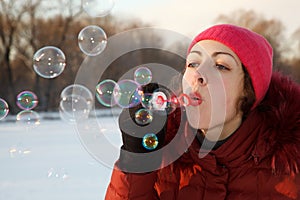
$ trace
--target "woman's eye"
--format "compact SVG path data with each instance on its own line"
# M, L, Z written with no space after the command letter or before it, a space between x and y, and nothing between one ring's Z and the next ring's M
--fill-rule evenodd
M197 68L199 65L199 63L190 63L186 66L193 68Z
M230 69L225 66L220 64L216 64L217 69L222 70L228 70Z

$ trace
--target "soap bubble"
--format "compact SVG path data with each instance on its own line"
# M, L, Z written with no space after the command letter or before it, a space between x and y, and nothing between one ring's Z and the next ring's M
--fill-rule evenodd
M153 93L151 102L152 106L152 109L156 111L160 111L164 110L168 113L170 114L172 112L177 108L179 104L178 103L177 97L169 90L165 88L157 88Z
M60 102L59 110L61 118L66 121L71 123L75 123L77 119L78 120L83 120L88 119L89 114L90 110L90 106L86 99L81 96L77 95L69 95L63 97Z
M135 116L135 120L137 124L142 125L146 125L151 123L153 119L153 117L152 112L147 109L143 108L136 111Z
M152 133L148 133L144 135L142 142L143 147L147 149L148 150L155 150L153 149L157 148L158 144L158 139L156 135L157 134Z
M86 27L82 29L78 35L78 44L81 51L85 54L89 56L94 56L98 55L105 49L107 42L107 37L105 31L101 28L97 26L93 25L89 25L91 26L86 26Z
M148 109L152 109L151 100L152 102L152 93L142 93L141 96L141 103L143 107Z
M18 107L23 110L30 110L35 108L38 104L38 99L34 92L28 91L21 91L17 96L17 100L16 102Z
M23 144L17 144L19 145L14 145L9 148L9 153L11 158L22 157L31 153L31 152L30 148L26 148L21 145Z
M139 67L139 68L135 70L134 75L134 80L141 85L145 85L151 82L152 78L152 73L150 69L146 67Z
M115 101L120 107L125 108L133 107L139 104L141 100L141 96L139 93L139 84L134 81L129 79L127 79L119 81L114 89L114 93L113 93Z
M190 97L186 94L182 93L184 94L180 94L180 96L178 98L178 103L183 106L185 107L190 106Z
M24 110L20 112L19 112L16 117L16 121L17 125L18 125L27 129L33 128L37 127L40 123L40 117L38 113L32 110Z
M60 180L64 181L70 178L70 177L66 171L66 169L64 168L50 168L47 173L47 177L50 179L58 179L56 180L62 179Z
M107 107L111 107L115 105L116 103L114 99L113 94L114 88L115 88L117 83L115 81L108 79L101 81L96 87L96 97L98 101L98 102Z
M9 107L7 103L4 99L0 98L0 120L4 119L7 115L9 112Z
M35 72L40 76L44 78L48 78L48 79L57 77L58 76L62 73L66 65L66 59L64 54L59 48L52 46L47 46L40 49L34 54L33 59L33 67Z
M74 85L70 85L63 89L61 93L61 99L60 103L59 108L60 115L62 119L68 122L73 123L78 119L80 120L87 119L89 115L91 109L93 105L93 96L90 90L84 86L79 84L72 84Z
M141 103L143 106L143 107L148 109L154 112L158 111L159 114L160 112L161 111L165 111L169 114L173 112L178 106L179 108L179 103L177 98L176 96L171 94L171 92L164 88L158 88L152 93L143 93L141 96Z
M165 110L167 106L168 101L167 97L165 93L161 91L155 91L157 92L150 93L146 93L142 94L142 100L141 100L143 107L144 107L150 110Z
M75 96L79 96L86 100L86 105L87 103L89 109L91 109L93 105L93 95L91 91L86 87L82 85L78 84L73 84L68 86L63 89L60 96L62 100L73 95Z
M154 110L162 110L166 109L168 101L167 97L165 93L161 91L157 91L153 93L151 103Z
M82 6L86 13L92 17L103 17L110 13L110 12L114 6L115 2L115 0L83 0L82 2Z

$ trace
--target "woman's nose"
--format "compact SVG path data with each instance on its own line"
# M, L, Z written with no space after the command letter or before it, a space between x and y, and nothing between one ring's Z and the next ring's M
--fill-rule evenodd
M197 80L199 81L201 85L206 85L206 80L202 77Z
M194 81L197 85L198 84L202 86L205 86L207 83L207 79L203 73L201 73L197 68L194 72Z

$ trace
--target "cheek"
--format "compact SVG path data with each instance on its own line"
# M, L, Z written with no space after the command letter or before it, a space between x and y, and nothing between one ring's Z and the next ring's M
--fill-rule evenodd
M190 73L191 74L189 69L185 69L184 73L183 74L183 78L186 78L190 77Z
M182 82L183 89L184 89L190 86L191 84L190 80L191 82L191 73L187 70L186 70L183 75Z
M240 99L243 95L243 84L241 82L237 82L235 83L228 84L226 85L225 83L226 97L226 110L229 112L236 112L237 104Z

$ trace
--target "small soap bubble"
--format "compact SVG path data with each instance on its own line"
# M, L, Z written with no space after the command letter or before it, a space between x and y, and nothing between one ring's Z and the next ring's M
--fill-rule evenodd
M101 81L96 87L96 97L99 103L107 107L113 107L116 103L114 99L113 94L114 88L115 88L117 83L113 80L109 79L108 79Z
M161 112L160 111L163 111L169 114L173 112L178 106L179 108L179 103L177 98L176 96L171 94L171 92L166 89L162 88L159 88L152 93L143 93L141 97L141 103L143 106L143 107L148 109L154 112L158 111L160 114Z
M9 148L9 153L11 158L22 157L27 155L31 153L31 150L28 148L24 148L21 144L19 145L14 145Z
M153 150L157 148L158 144L158 139L156 135L157 134L152 133L148 133L144 135L142 142L143 147L147 149L148 150Z
M63 89L60 96L62 100L73 95L75 96L79 96L86 100L86 104L88 105L89 109L91 109L93 105L93 95L91 91L86 87L82 85L78 84L73 84L68 86Z
M40 123L40 117L38 113L32 110L24 110L20 112L19 112L16 117L16 121L17 125L18 125L27 129L33 128L37 127Z
M92 17L103 17L109 14L114 6L115 2L115 0L83 0L82 2L82 6L86 13Z
M69 177L69 176L65 168L50 168L47 173L47 177L50 179L55 179L64 181L70 178Z
M168 101L166 109L167 113L169 114L176 110L176 108L180 107L180 103L176 95L172 95Z
M152 99L152 93L142 93L141 96L141 103L143 107L149 109L149 110L152 109L151 101Z
M88 119L89 114L90 110L90 106L86 100L86 99L81 96L77 95L70 95L61 99L59 109L60 114L61 118L62 119L68 122L73 123L77 121L75 120L83 120Z
M139 67L139 68L135 70L134 75L134 80L141 85L145 85L151 82L152 78L152 73L150 69L146 67Z
M78 44L81 51L88 56L95 56L100 54L106 48L107 42L107 37L105 31L101 28L97 26L93 25L89 25L91 26L86 26L86 27L82 29L78 35Z
M136 106L137 105L141 102L141 96L139 92L139 85L138 83L134 81L129 79L127 79L119 81L114 89L113 95L115 100L116 104L123 108L127 108Z
M168 101L167 96L164 92L160 91L155 91L152 96L151 103L154 110L165 110L167 106Z
M35 93L34 93L30 91L22 91L17 95L17 99L16 102L18 107L23 110L30 110L35 108L38 104L38 99Z
M33 67L35 72L41 77L49 79L54 78L58 76L63 72L66 65L66 58L64 54L59 48L52 46L47 46L40 49L34 54L33 59Z
M4 99L0 98L0 120L4 119L7 115L9 112L9 108L8 104Z
M188 95L183 93L184 94L180 94L180 97L179 95L178 100L179 104L186 107L190 105L190 99Z
M168 101L167 96L164 92L160 91L156 91L152 93L146 93L142 94L142 98L141 100L143 107L144 107L150 110L157 111L165 110L167 106Z
M151 123L153 119L153 116L151 111L147 109L143 108L136 111L135 116L135 120L137 124L142 125L146 125Z
M169 90L165 88L157 88L153 93L153 97L151 102L154 110L160 111L164 110L169 114L175 110L179 105L178 99L177 98L175 94L174 94Z

